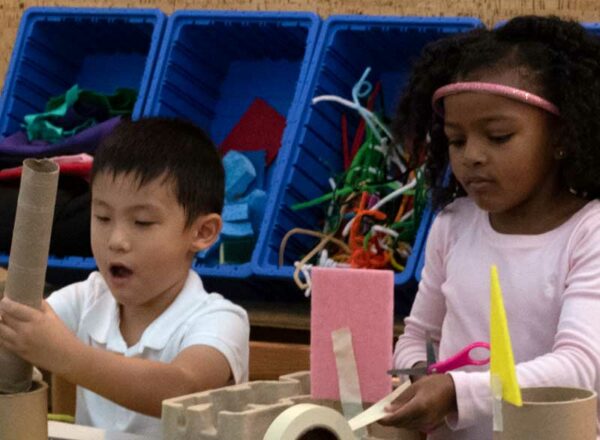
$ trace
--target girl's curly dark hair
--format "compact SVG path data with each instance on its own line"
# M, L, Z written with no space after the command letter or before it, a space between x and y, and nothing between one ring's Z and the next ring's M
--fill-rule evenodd
M431 98L437 88L485 70L522 69L537 88L536 92L559 107L561 114L556 129L556 141L566 152L561 172L566 186L581 196L600 199L600 40L577 23L553 17L523 16L512 19L495 30L477 29L436 41L426 46L414 67L397 109L393 127L396 138L403 143L413 158L426 154L426 173L434 208L442 208L457 197L466 195L464 190L452 175L444 179L448 163L448 145L443 129L443 120L432 111Z

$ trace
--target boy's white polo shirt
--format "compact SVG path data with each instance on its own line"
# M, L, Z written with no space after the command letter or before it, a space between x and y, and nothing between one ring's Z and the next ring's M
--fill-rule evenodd
M86 344L130 357L136 357L169 363L184 349L193 345L208 345L220 351L228 360L236 383L246 381L248 377L248 355L249 325L246 311L217 294L210 294L205 291L198 274L190 270L186 283L175 301L154 321L148 326L137 343L128 348L119 329L119 319L118 306L100 272L91 273L87 280L67 286L51 295L47 301L63 321ZM125 408L81 387L77 387L76 423L125 432L160 435L160 419L143 415Z

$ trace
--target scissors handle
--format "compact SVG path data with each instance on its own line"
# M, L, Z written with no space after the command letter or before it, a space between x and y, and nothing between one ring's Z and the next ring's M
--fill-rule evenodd
M477 348L484 348L488 350L490 349L490 345L486 342L476 342L469 345L450 358L433 364L428 367L428 373L444 373L468 365L485 365L490 361L489 357L485 359L475 359L471 357L471 351Z

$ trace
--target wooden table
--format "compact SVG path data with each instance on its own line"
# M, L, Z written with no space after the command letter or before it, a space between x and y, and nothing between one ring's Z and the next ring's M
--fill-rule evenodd
M49 440L144 440L159 440L161 437L151 437L147 435L136 435L113 431L107 431L96 428L53 421L48 421L48 432Z

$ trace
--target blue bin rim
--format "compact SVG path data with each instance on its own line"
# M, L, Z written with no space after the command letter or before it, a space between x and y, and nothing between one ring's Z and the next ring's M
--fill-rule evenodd
M600 33L600 23L596 22L594 22L580 21L579 24L584 28L589 31L594 31L592 32ZM507 23L510 20L505 19L494 22L492 29L495 29Z
M286 18L300 20L309 20L316 23L321 21L319 15L314 12L308 11L240 11L218 10L208 10L187 9L174 11L169 20L173 26L175 21L191 18L202 18L204 17L213 19L234 20L239 20L241 21L250 19L258 21L269 19L279 19Z
M386 24L399 25L403 24L416 26L421 25L470 25L473 26L464 30L474 29L485 25L479 18L467 16L448 16L440 17L413 15L394 16L384 15L361 15L339 14L333 14L323 21L323 34L326 33L326 28L333 25L340 24L379 24L384 25Z
M64 6L52 7L33 6L28 8L23 12L21 20L31 15L50 16L84 16L88 15L92 17L100 15L100 18L115 16L140 16L147 15L150 19L151 15L158 19L166 17L163 11L157 8L111 8L89 7L68 7Z
M600 32L600 23L594 22L580 22L581 25L586 29L591 31Z
M422 244L415 268L415 279L417 282L421 282L421 277L422 271L424 267L425 261L425 253L427 241L431 227L435 218L438 213L436 210L436 212L430 211L430 218L428 222L427 229L427 234L423 238Z

